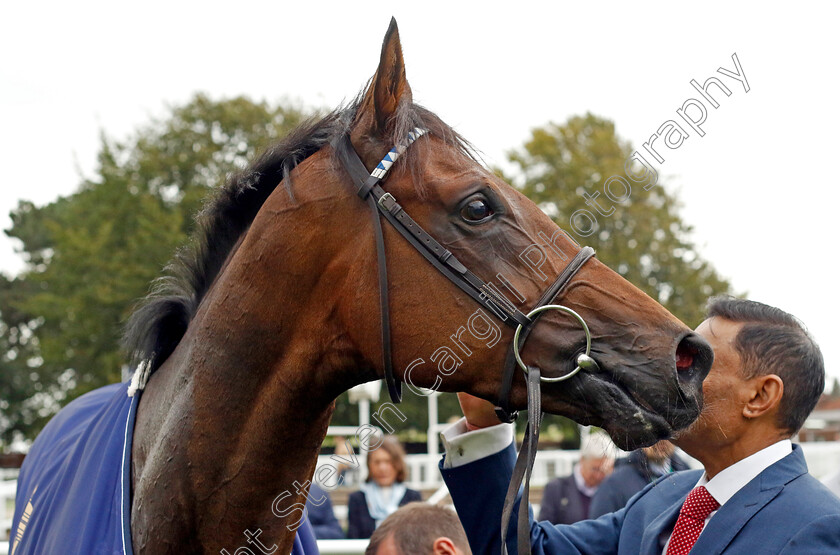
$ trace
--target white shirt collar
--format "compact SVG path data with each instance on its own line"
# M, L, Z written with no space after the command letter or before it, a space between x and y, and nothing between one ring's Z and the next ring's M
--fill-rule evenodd
M793 448L790 439L785 439L769 446L747 457L728 467L709 480L704 472L697 486L704 485L709 492L722 506L742 488L767 468L791 453Z

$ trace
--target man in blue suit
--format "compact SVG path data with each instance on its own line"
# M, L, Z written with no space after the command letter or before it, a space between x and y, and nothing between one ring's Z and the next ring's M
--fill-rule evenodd
M808 473L801 447L792 445L790 438L799 430L824 389L824 365L818 346L794 317L778 309L750 301L719 297L709 304L709 318L696 329L714 348L715 362L704 384L704 409L697 421L672 439L677 445L704 464L705 471L676 472L663 477L632 497L624 508L593 520L562 526L531 522L530 538L534 554L631 554L738 553L749 554L782 553L840 553L840 501ZM504 499L514 460L512 425L499 424L490 404L473 397L460 396L466 417L442 433L447 455L440 466L474 553L500 553L499 527ZM508 551L516 553L516 520L514 516L508 534Z

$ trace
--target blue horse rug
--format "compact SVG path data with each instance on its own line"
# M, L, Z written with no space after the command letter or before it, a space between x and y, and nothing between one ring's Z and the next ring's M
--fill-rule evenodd
M130 531L131 493L131 458L133 429L140 392L128 397L129 383L110 385L88 393L70 403L51 420L37 438L28 454L20 471L10 543L10 555L81 554L88 555L133 555ZM311 555L319 553L310 524L306 519L295 537L292 555Z

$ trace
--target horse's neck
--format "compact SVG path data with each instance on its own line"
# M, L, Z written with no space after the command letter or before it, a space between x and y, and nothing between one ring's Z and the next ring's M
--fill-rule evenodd
M150 381L141 401L135 430L133 522L134 544L151 552L198 551L217 553L224 548L233 553L239 545L248 545L246 531L262 530L267 547L277 543L282 552L289 552L294 534L287 529L302 515L289 507L303 501L302 486L311 478L334 405L334 396L348 386L334 368L347 362L324 359L323 346L337 341L325 322L298 322L308 333L277 337L232 333L241 322L236 303L222 293L206 305L214 308L200 311L178 348Z
M271 196L212 285L179 345L149 382L138 409L133 456L135 489L131 516L134 545L154 553L181 552L234 553L238 546L248 545L247 531L262 530L262 542L288 554L294 534L288 530L301 515L288 507L303 500L304 486L312 476L338 393L374 377L371 372L361 378L356 369L367 367L337 314L340 295L334 289L342 277L327 265L342 247L343 227L311 230L311 223L342 212L341 184L321 181L301 183L292 202L283 193ZM331 159L314 156L301 163L322 177Z

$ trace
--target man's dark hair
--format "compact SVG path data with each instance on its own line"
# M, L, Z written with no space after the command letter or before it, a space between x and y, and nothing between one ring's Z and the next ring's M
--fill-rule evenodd
M365 555L375 555L381 545L389 536L393 536L395 545L401 555L429 555L432 551L435 540L441 537L448 537L454 545L466 553L470 553L467 537L456 514L451 509L420 502L408 503L386 518L374 532L365 551Z
M716 297L709 300L708 317L718 317L743 324L735 339L735 347L741 358L745 378L749 379L761 375L775 374L780 377L785 386L779 410L780 426L794 435L800 429L815 406L824 390L825 376L823 357L817 344L797 318L777 308L753 301L728 297Z

